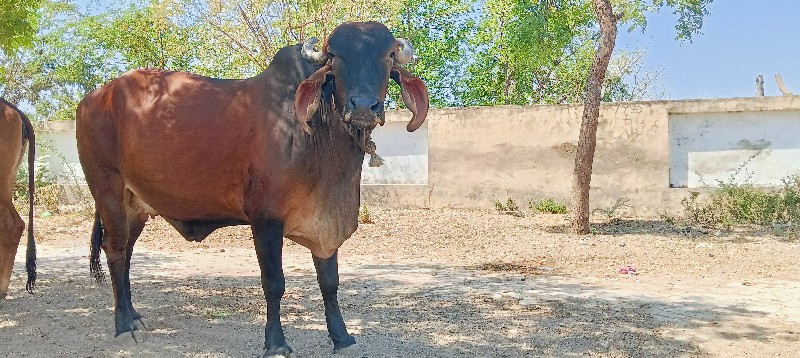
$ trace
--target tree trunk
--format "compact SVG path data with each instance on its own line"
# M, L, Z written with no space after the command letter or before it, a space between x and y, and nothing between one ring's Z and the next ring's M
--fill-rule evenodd
M573 230L576 234L587 234L589 230L589 195L593 161L595 152L601 92L608 65L615 45L618 18L614 15L609 0L593 0L595 13L600 23L600 40L595 58L586 84L584 106L573 175L572 206L571 222Z

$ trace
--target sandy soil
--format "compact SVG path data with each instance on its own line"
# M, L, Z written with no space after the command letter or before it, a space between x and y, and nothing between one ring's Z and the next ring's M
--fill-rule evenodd
M520 218L485 211L372 209L375 223L362 225L340 251L340 300L348 326L367 357L532 357L536 356L673 357L721 356L800 357L800 242L772 234L745 231L721 232L643 219L594 223L595 235L578 236L567 233L565 216L542 215ZM91 221L82 217L64 215L38 220L40 282L36 295L24 294L23 255L18 255L9 298L0 303L0 357L258 357L263 340L264 304L249 227L221 229L201 244L186 242L162 220L151 220L135 251L132 273L133 301L150 326L144 343L135 344L129 337L113 338L113 302L110 284L94 285L88 275L88 239ZM283 254L288 287L283 303L283 320L287 338L297 357L329 357L332 346L327 337L321 300L308 250L288 241ZM637 275L618 273L621 266L635 266Z

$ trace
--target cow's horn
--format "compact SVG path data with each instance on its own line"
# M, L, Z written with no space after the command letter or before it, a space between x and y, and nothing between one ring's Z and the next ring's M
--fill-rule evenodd
M400 38L397 39L398 47L398 51L395 55L395 60L397 64L402 65L407 64L413 60L414 54L414 50L412 46L409 41L404 39Z
M319 42L317 38L311 37L304 42L302 48L301 54L304 59L309 62L318 65L323 65L327 60L326 53L314 50L314 46Z

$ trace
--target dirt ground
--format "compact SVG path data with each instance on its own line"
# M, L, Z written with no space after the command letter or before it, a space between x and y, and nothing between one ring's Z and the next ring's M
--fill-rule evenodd
M359 343L364 357L530 357L544 356L661 357L733 356L800 357L800 241L767 233L745 231L720 232L641 218L593 224L594 235L578 236L567 233L566 216L541 215L519 218L487 211L372 209L373 224L364 224L340 250L340 301L349 329ZM202 243L186 242L161 219L151 220L137 246L132 267L133 302L148 324L145 342L137 344L129 337L113 338L113 302L110 284L96 285L89 277L87 256L91 221L78 215L62 215L38 220L39 283L35 295L24 294L23 247L19 250L9 298L0 302L0 357L258 357L263 341L264 306L255 254L247 226L219 230ZM283 266L288 280L282 315L287 338L297 357L329 357L332 347L326 332L322 304L309 251L298 244L285 243ZM625 266L635 267L636 275L618 273Z

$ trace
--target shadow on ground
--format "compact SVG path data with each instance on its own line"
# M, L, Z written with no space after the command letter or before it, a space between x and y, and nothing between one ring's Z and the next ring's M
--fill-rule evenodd
M757 226L739 226L731 229L717 228L706 228L684 222L674 222L662 220L644 219L614 218L603 222L594 222L590 224L590 232L597 235L610 235L614 236L635 235L654 235L672 238L681 237L696 240L716 241L719 237L732 238L731 242L742 243L753 242L748 236L771 237L784 242L796 242L800 236L795 228L780 226L773 227ZM542 227L544 231L559 234L567 234L572 231L569 223Z
M694 329L766 315L738 305L720 306L697 301L667 302L644 297L616 295L589 284L567 283L552 277L529 277L438 265L402 264L368 264L345 268L339 298L348 324L368 357L510 357L607 355L636 357L697 356L708 355L691 339L666 333ZM84 256L56 262L54 258L44 258L39 267L47 267L36 295L21 294L0 303L0 339L4 356L25 357L108 357L125 356L148 357L254 357L259 354L263 339L264 305L258 276L230 277L174 277L151 274L172 258L150 253L136 257L132 282L134 304L151 327L145 342L137 345L123 338L113 339L112 295L110 284L96 286L88 277ZM287 290L283 303L283 320L287 338L299 357L329 356L331 345L326 334L322 303L313 273L306 270L291 270L287 272ZM717 331L716 340L768 340L773 333L769 326L750 325L745 333ZM13 278L18 293L23 277L18 269Z

